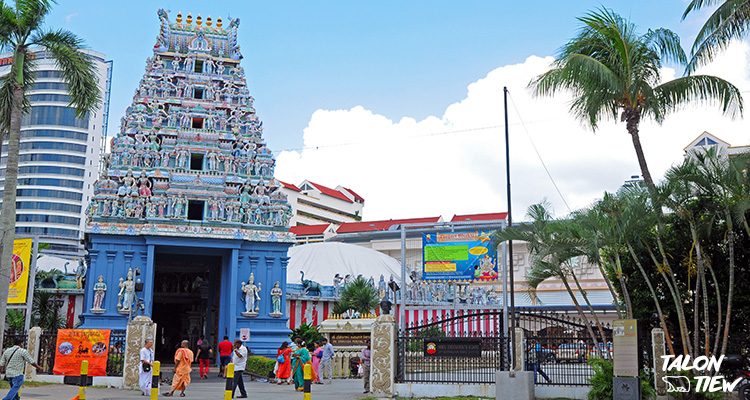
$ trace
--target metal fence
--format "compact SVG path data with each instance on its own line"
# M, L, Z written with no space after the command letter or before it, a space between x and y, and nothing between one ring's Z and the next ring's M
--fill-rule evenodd
M57 331L52 331L50 332L43 332L40 337L40 349L38 363L42 368L42 374L52 374L53 370L56 351Z
M126 339L126 330L111 330L110 336L109 350L107 364L107 376L122 376L124 363Z
M398 382L450 383L495 384L497 370L508 370L508 339L502 335L500 327L496 324L487 329L478 330L470 329L475 323L497 312L475 313L470 316L452 313L443 319L431 321L420 325L412 325L400 333L398 340L398 369L396 378Z
M589 385L594 372L588 361L593 358L612 360L613 351L611 326L602 323L600 328L591 318L588 322L579 318L577 314L539 310L531 312L516 313L516 327L524 328L525 336L524 370L534 371L534 383L540 385L557 385L570 386Z

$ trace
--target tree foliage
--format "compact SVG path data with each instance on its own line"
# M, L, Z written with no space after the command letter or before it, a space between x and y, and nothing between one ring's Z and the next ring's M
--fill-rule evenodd
M362 276L358 277L341 289L338 305L343 310L353 309L361 314L367 314L372 312L378 304L378 297L376 288L372 285Z

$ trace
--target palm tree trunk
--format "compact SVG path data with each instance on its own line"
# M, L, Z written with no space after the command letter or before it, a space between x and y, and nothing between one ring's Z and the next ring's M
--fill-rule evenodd
M639 134L640 113L635 110L626 109L623 115L625 118L627 130L631 137L638 161L642 176L653 199L656 191L656 188L650 173L645 157L642 145L640 141Z
M720 354L725 354L728 345L729 333L732 311L732 307L735 279L734 240L734 229L731 211L727 208L725 208L725 216L727 227L727 244L729 255L729 282L727 304L725 318L724 329Z
M590 323L578 301L569 284L569 283L563 274L560 277L569 294L580 317L582 318L595 347L598 348L598 341Z
M614 289L612 283L606 273L604 268L602 264L605 261L601 260L598 262L596 264L607 285L612 297L615 302L618 319L622 319L622 305L618 295Z
M15 235L16 201L16 193L19 157L20 131L22 118L24 89L23 84L23 65L25 58L25 49L16 49L13 67L17 69L17 81L13 90L12 103L8 136L8 154L6 162L2 209L0 216L0 242L1 246L0 259L0 304L0 343L4 343L5 321L7 310L7 300L9 289L10 273Z
M722 314L723 310L722 308L721 293L715 273L709 262L707 266L711 275L712 279L715 289L716 293L717 309L717 321L718 325L716 330L715 337L712 354L717 354L719 347L720 340L722 328Z
M696 252L697 273L696 290L696 301L700 299L701 290L703 294L704 332L704 342L705 340L704 352L707 356L710 349L710 344L708 318L708 306L707 297L708 297L705 272L705 262L696 226L692 220L688 220L694 247ZM697 322L696 322L694 335L695 345L694 354L698 354L700 349L699 338L699 331ZM700 312L699 313L700 304L697 301L694 305L695 309L696 321L698 320Z
M677 319L680 324L680 337L682 340L682 354L690 354L690 348L692 347L690 343L690 334L687 327L687 319L685 316L685 310L682 303L682 297L680 294L680 288L677 284L672 269L669 265L669 259L663 243L659 234L664 228L659 220L657 223L656 246L658 248L661 258L663 267L662 270L666 270L666 272L662 272L662 276L666 281L671 282L670 287L674 288L673 296L675 297L675 307L677 310ZM649 250L651 257L657 265L659 264L650 249ZM665 274L669 271L669 275Z
M633 319L633 311L632 304L629 293L626 286L622 272L621 261L618 253L615 260L616 264L616 274L621 287L626 304L626 315L628 319Z
M699 336L700 303L700 283L701 279L700 274L697 274L695 282L693 312L693 343L692 354L697 354L700 347Z
M589 311L593 317L603 343L607 343L607 339L601 323L593 307L588 298L586 291L582 287L577 277L571 267L571 275L574 281L579 292L581 293ZM597 348L597 351L601 350Z
M674 354L673 344L670 338L669 331L660 303L652 284L642 264L630 243L627 243L627 247L631 256L635 262L645 281L646 282L653 300L655 304L662 329L663 329L670 354Z
M677 314L681 341L683 349L683 354L685 355L689 354L689 336L687 332L687 325L681 298L678 287L673 286L672 282L666 274L665 269L672 275L673 275L667 264L662 268L659 267L660 264L650 247L646 246L644 242L644 245L649 255L660 274L664 280L669 290L673 300ZM671 342L671 337L666 336L667 340Z

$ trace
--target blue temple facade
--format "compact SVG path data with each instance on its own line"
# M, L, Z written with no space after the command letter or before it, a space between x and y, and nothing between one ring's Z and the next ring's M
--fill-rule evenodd
M232 339L250 331L248 345L255 354L274 355L281 341L288 339L286 300L287 250L294 240L287 227L292 211L274 176L275 161L263 138L263 124L256 114L240 61L242 57L237 39L239 21L177 15L173 21L165 10L159 10L160 29L152 56L147 59L145 73L122 120L120 131L111 141L111 153L106 157L88 212L86 239L89 266L82 328L123 329L136 314L150 316L157 324L157 345L171 349L175 341L203 336L215 343L225 335Z

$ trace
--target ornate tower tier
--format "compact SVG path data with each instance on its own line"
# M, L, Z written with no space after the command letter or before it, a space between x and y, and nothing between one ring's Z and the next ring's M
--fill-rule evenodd
M145 73L121 122L120 132L111 140L111 153L106 157L88 209L87 234L92 277L101 276L110 293L99 292L98 307L84 315L84 326L97 327L121 326L139 312L153 317L158 326L181 324L188 335L201 334L215 341L225 335L238 338L241 328L251 329L250 348L262 355L268 345L269 355L286 333L284 311L271 310L271 290L278 281L282 289L286 283L286 251L294 237L287 232L291 209L274 176L275 161L263 138L263 125L253 106L254 100L248 90L237 36L240 19L231 19L226 26L222 19L178 14L173 22L165 10L159 10L160 29L152 56L147 59ZM247 312L244 280L254 274L253 311ZM159 304L174 304L173 311L192 316L183 321L168 315L160 318ZM92 309L96 279L88 279L87 309ZM166 331L160 341L167 343Z

